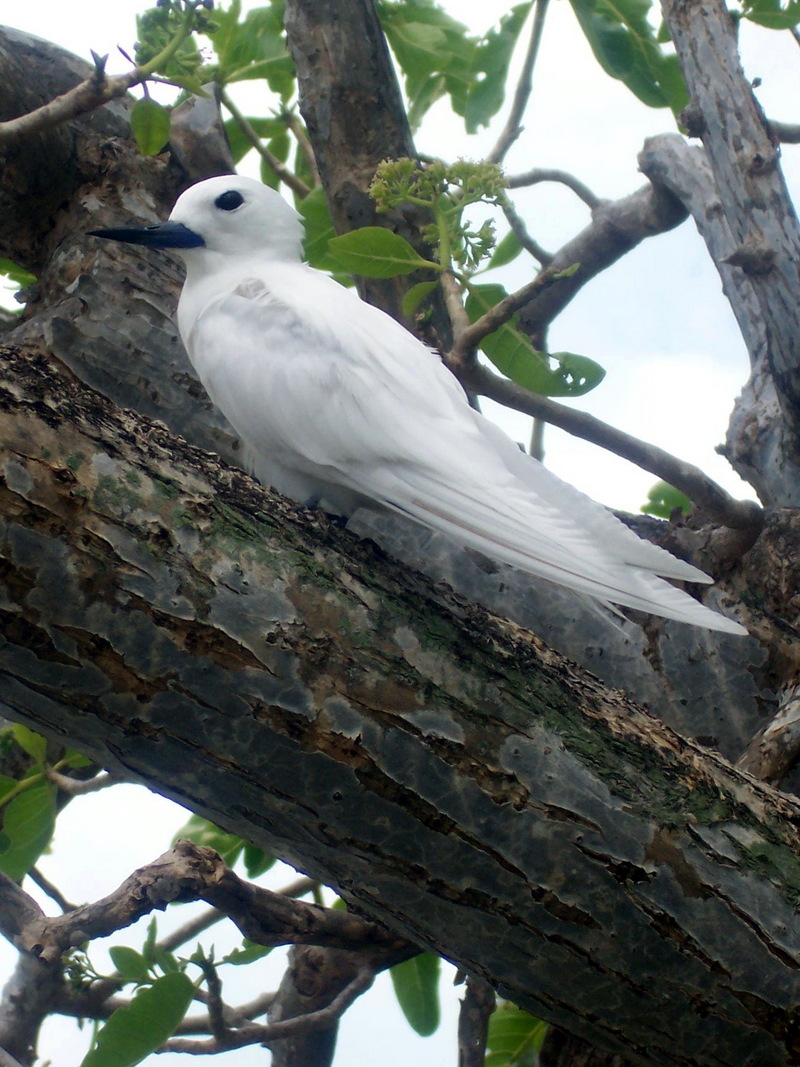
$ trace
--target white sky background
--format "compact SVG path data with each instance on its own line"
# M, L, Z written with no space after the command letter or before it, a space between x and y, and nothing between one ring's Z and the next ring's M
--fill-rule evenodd
M713 448L723 440L730 408L747 375L747 357L715 272L690 222L677 230L646 242L586 287L550 330L551 349L579 352L598 360L609 371L603 385L576 404L609 422L696 463L736 495L747 491ZM644 184L635 160L646 136L674 129L670 113L648 109L600 70L578 30L566 0L551 3L524 133L506 159L509 174L544 165L572 171L602 197L618 198ZM54 854L41 860L41 869L73 901L92 900L110 891L136 867L158 856L187 817L185 812L139 788L118 787L95 798L77 801L59 819ZM336 1060L338 1067L456 1066L455 997L450 993L442 1027L432 1039L417 1039L400 1016L385 978L378 980L384 993L369 992L345 1015ZM110 71L128 69L115 50L118 43L129 52L135 38L135 15L145 5L129 0L80 0L64 5L47 0L28 0L27 4L0 5L0 21L46 37L87 58L90 50L111 54ZM549 427L546 436L547 462L557 473L604 503L636 511L655 478L599 450ZM763 79L758 95L770 118L797 120L800 52L789 34L773 34L745 24L741 32L747 75ZM555 185L515 191L516 204L536 240L553 251L589 222L586 208L568 191ZM493 144L500 124L489 134L468 139L443 102L435 108L417 138L418 149L447 158L477 158ZM54 1020L47 1027L39 1053L58 1067L77 1065L88 1042L87 1030L77 1036L73 1024ZM491 24L490 7L502 12L507 6L478 0L445 0L445 7L476 31ZM247 1048L216 1059L227 1067L263 1067L265 1051ZM528 441L531 420L505 412L502 422L515 439ZM790 187L799 179L797 149L786 147L783 161ZM530 278L520 261L508 268L507 287L518 287ZM0 945L0 982L11 972L15 953ZM221 955L231 946L218 928L204 939ZM111 943L139 945L143 935L123 931ZM237 973L250 984L232 1002L255 995L249 967ZM146 1061L164 1067L189 1060L167 1055ZM266 112L272 101L255 102L250 88L250 113ZM259 988L273 987L279 966L265 961L272 973ZM278 886L291 878L289 871L270 883ZM91 954L104 967L100 950ZM179 922L189 913L177 908Z

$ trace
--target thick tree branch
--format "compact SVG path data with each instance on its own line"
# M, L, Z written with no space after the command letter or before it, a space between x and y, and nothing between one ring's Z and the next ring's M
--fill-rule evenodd
M389 951L402 958L409 946L384 931L352 914L297 901L245 882L228 869L216 853L184 840L151 864L135 872L115 892L94 903L76 908L56 918L45 917L33 900L1 872L0 930L15 946L47 964L55 964L66 950L126 927L154 909L163 909L169 903L203 899L225 913L249 940L266 945L307 943L356 949L368 955L371 946L379 953Z
M653 183L664 188L681 200L690 213L720 276L723 289L738 323L751 362L751 375L741 397L737 400L728 430L726 454L735 468L755 489L764 504L797 505L800 501L800 467L795 434L782 417L769 359L769 334L750 275L730 262L730 253L735 241L712 175L706 152L700 147L692 147L678 134L665 134L647 140L639 157L639 166Z
M721 204L734 240L726 261L745 272L757 299L768 342L768 357L784 419L796 432L800 421L800 342L795 311L800 283L800 227L779 166L778 148L739 62L734 26L723 0L698 0L689 4L679 0L662 0L663 13L691 95L691 103L682 116L689 133L703 139Z
M798 805L749 780L709 752L678 737L526 634L385 560L373 546L298 514L296 509L149 423L116 412L31 355L12 360L0 396L0 439L8 442L3 461L4 699L15 719L78 742L101 764L147 780L208 817L320 877L403 935L452 957L533 1011L614 1049L633 1049L657 1063L710 1063L702 1036L713 1022L715 1063L735 1062L744 1042L768 1064L782 1054L787 1014L799 995L793 925ZM242 930L260 919L260 902L225 875L204 898L242 916ZM139 892L153 900L196 891L197 871L183 878L151 879ZM27 928L26 941L55 947L66 917ZM83 937L113 925L89 910L82 915ZM608 997L633 1020L622 1035L612 1024ZM306 932L319 938L319 912L305 908ZM759 886L759 918L747 912L754 884ZM272 917L273 938L285 936L285 921Z

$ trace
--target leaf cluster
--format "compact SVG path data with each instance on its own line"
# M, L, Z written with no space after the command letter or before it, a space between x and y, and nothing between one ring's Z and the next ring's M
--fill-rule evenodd
M449 96L453 110L463 118L468 133L475 133L481 126L487 126L503 104L508 70L515 45L532 6L531 2L519 3L499 19L498 25L482 35L470 34L466 26L451 16L434 0L380 0L377 7L382 26L405 80L405 88L409 103L409 121L415 129L432 105L444 96Z

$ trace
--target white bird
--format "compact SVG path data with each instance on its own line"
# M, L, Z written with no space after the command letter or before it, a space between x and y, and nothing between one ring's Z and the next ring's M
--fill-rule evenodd
M411 517L484 554L597 599L716 630L744 635L743 626L709 609L661 578L705 583L713 580L696 568L636 536L604 508L553 475L470 405L456 380L432 351L387 314L363 301L323 273L302 262L302 218L277 192L254 180L234 175L203 180L179 196L168 222L147 227L92 231L97 236L175 250L185 259L187 275L178 308L179 332L202 384L242 438L247 461L256 477L304 504L348 516L360 505L378 504Z

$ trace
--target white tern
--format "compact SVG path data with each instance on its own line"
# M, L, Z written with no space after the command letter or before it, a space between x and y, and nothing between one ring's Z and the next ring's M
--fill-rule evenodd
M600 600L728 633L747 633L738 623L711 610L661 578L711 582L703 572L640 538L599 505L556 477L468 404L463 390L435 353L391 317L302 261L302 218L277 192L254 180L236 175L211 178L189 188L177 201L168 222L146 227L92 231L98 236L177 251L185 261L187 275L178 306L179 332L202 384L242 438L247 463L259 479L302 503L348 517L359 506L375 502L410 517L498 560Z

